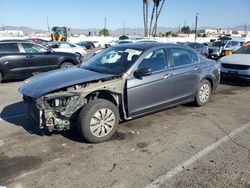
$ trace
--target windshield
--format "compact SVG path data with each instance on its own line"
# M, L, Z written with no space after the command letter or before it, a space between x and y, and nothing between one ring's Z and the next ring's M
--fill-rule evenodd
M247 47L243 47L236 51L235 54L250 54L250 46L245 46Z
M221 41L217 41L215 42L214 42L209 46L214 47L218 47L225 46L223 45L226 44Z
M82 68L102 73L112 74L119 75L127 71L131 66L138 58L142 53L143 51L141 50L128 48L120 47L114 47L103 51L99 53L84 63L81 67Z

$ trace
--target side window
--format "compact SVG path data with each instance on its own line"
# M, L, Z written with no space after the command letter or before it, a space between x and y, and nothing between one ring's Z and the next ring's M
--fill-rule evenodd
M1 43L0 46L0 53L19 53L19 49L17 43Z
M59 45L57 44L53 44L48 47L51 48L56 49L54 48L59 48Z
M232 46L232 42L230 42L232 41L228 42L226 46L227 48L231 46Z
M44 48L35 44L29 43L22 43L22 45L24 49L25 52L28 53L40 53L48 51Z
M197 63L199 62L197 54L194 53L194 52L184 49L178 48L174 48L172 49L171 50L172 56L173 58L173 62L175 67L183 66L191 64Z
M61 43L60 46L60 48L71 48L71 45L67 43Z
M141 62L138 67L139 69L148 68L152 70L153 72L163 70L167 68L168 66L168 62L166 57L167 57L166 53L164 49L158 49L148 54Z
M238 46L240 44L238 42L234 41L232 42L232 46Z

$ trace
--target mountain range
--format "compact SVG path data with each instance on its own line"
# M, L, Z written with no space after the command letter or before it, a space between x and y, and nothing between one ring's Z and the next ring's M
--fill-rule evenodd
M40 29L35 29L30 27L20 26L2 26L4 27L0 27L0 30L19 30L23 31L25 35L27 35L33 33L45 33L48 31ZM89 34L90 31L92 35L98 35L100 30L100 28L90 28L84 29L70 28L69 33L72 34ZM131 28L127 27L129 28L125 28L125 33L128 35L142 35L144 30L142 27L135 28ZM175 27L158 27L158 32L160 32L164 33L168 31L177 31L181 28ZM123 34L124 32L124 28L117 28L119 29L109 30L109 34L118 36ZM223 28L220 29L226 29L235 31L238 30L243 30L245 29L245 25L240 25L238 26ZM207 26L208 27L201 27L198 29L203 29L207 28L212 29L218 29L220 28ZM250 31L250 25L247 25L247 30Z

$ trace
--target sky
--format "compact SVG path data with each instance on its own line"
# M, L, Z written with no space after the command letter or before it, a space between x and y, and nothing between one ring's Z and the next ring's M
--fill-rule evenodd
M132 28L143 27L143 23L142 0L93 0L89 1L85 0L0 0L0 28L2 25L19 26L26 26L38 29L47 29L47 17L51 26L66 26L72 28L81 28L85 29L90 28L104 28L104 17L107 17L107 28L112 29L122 28L124 21L126 26ZM196 12L199 14L198 26L211 26L219 28L223 28L247 24L250 25L250 0L166 0L166 2L161 15L158 26L167 27L179 27L179 25L183 26L185 22L190 28L194 26ZM150 13L153 4L153 0L151 0Z

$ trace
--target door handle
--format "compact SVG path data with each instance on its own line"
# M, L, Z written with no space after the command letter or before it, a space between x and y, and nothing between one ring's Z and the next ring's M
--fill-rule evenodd
M192 70L196 71L200 69L200 68L201 67L197 66Z
M167 73L164 77L164 79L166 79L172 76L172 74L171 73Z

